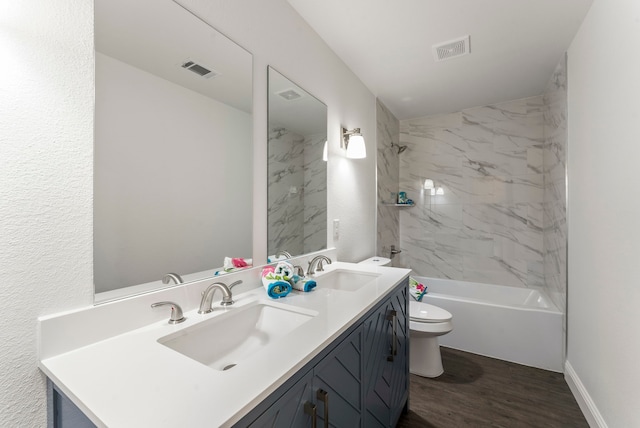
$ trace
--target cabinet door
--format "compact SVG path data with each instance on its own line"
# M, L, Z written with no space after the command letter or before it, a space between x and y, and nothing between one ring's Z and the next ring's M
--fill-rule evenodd
M395 292L372 314L363 322L364 344L364 357L365 400L364 423L365 427L389 427L395 425L403 409L408 396L408 358L409 334L407 294L406 285Z
M392 334L396 341L396 353L391 364L392 366L390 374L390 390L391 426L396 424L403 410L406 401L408 397L409 381L409 369L408 365L409 359L409 324L408 305L407 301L408 297L408 292L407 287L404 287L391 297L390 304L390 309L395 311L395 334Z
M296 427L311 427L311 415L304 412L306 403L312 404L314 400L312 396L312 382L313 376L311 371L310 371L284 394L259 417L248 426L253 428L272 427L287 427L291 428Z
M362 394L362 327L359 327L352 333L314 367L313 394L317 406L318 422L318 427L325 427L325 415L328 415L329 426L339 428L354 428L362 426L361 414L363 401Z
M391 354L392 331L389 319L391 304L387 301L365 320L363 324L364 334L364 359L365 401L364 426L368 428L379 427L388 427L391 419L391 390L390 386L392 375L392 368L388 361Z

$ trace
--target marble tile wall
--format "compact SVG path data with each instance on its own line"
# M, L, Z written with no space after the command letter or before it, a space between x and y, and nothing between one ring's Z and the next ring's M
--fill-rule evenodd
M400 249L399 222L399 209L405 209L388 205L396 202L399 185L399 157L397 147L392 147L390 143L399 144L399 122L380 100L377 100L376 112L377 128L377 192L378 196L377 211L377 256L389 257L392 244Z
M400 189L416 202L415 208L403 208L400 213L401 264L412 268L417 275L431 276L520 287L543 287L545 282L543 249L544 185L543 169L544 123L543 96L469 109L450 114L400 121L400 144L409 147L400 157ZM432 196L421 188L427 177L445 190L443 195Z
M303 253L309 253L327 248L327 163L322 160L324 145L327 140L326 134L305 135L304 146L304 160L303 164L304 176L303 193L304 203L304 226Z
M304 203L302 190L304 183L304 137L284 128L280 127L270 129L268 141L269 146L268 153L269 172L268 181L268 223L267 227L268 239L268 254L272 254L284 249L292 254L304 254L303 241L300 237L299 231L304 230Z
M327 187L326 164L322 159L322 153L327 136L323 134L302 136L283 127L270 128L268 158L269 166L268 189L268 255L284 249L294 255L304 254L326 248L327 240Z
M543 257L545 273L545 287L547 292L558 307L565 308L567 287L566 278L567 255L566 190L567 120L567 80L566 57L563 57L553 73L543 97L544 101L544 120L545 140L543 152L544 166L544 179L543 221L544 227L543 231L544 249Z

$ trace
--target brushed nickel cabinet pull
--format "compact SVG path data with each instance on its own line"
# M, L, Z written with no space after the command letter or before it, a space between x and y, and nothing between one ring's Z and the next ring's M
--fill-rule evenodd
M397 312L394 310L390 310L387 316L387 320L391 321L392 327L392 334L391 355L387 356L387 361L393 362L394 358L397 354Z
M329 409L328 396L328 392L325 391L321 389L320 388L317 392L317 397L318 399L323 401L324 405L324 426L325 428L329 428Z
M312 428L316 428L317 424L317 409L316 405L308 401L304 403L304 413L310 415L312 419Z

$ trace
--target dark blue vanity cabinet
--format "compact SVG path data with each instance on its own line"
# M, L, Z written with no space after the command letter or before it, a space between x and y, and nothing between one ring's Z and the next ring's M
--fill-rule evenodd
M55 384L49 380L47 382L47 387L52 397L53 407L53 416L50 420L49 427L58 428L97 428L80 409L65 395L58 388Z
M237 423L235 427L336 427L353 428L394 427L407 405L409 374L408 367L409 343L408 292L406 279L363 317L299 371ZM56 386L51 383L54 401L54 428L91 428L95 426Z
M408 396L408 360L409 326L407 299L407 287L396 292L363 321L363 328L365 340L364 357L364 386L365 404L363 420L366 428L395 426L406 404Z
M408 368L409 342L409 331L407 282L403 281L394 291L301 370L241 420L235 427L343 427L347 428L394 427L407 405L409 374ZM326 416L329 423L325 424Z
M248 426L253 427L312 427L314 418L318 426L325 426L324 421L328 418L331 426L342 427L355 427L362 426L361 411L363 401L362 392L362 328L359 327L340 343L280 397L261 415Z

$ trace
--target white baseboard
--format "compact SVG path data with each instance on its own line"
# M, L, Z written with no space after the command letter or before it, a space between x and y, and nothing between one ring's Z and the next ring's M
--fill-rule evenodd
M608 427L586 389L568 360L565 363L565 379L579 406L591 428L608 428Z

